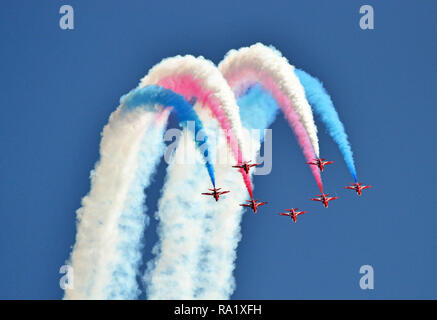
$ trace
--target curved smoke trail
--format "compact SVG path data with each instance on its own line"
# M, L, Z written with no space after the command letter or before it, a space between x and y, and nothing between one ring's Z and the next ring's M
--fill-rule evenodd
M148 105L159 104L173 107L181 126L186 126L190 121L194 123L195 128L194 137L193 137L196 142L196 145L199 149L204 143L206 154L203 152L205 159L205 165L209 174L213 187L215 187L215 180L214 167L210 159L210 154L207 139L209 138L205 137L205 142L196 139L199 132L203 131L203 125L197 114L194 110L192 105L184 99L184 97L168 89L154 85L149 85L147 86L134 89L121 99L121 103L129 109L134 109L142 105Z
M82 200L82 207L77 210L77 232L75 244L72 250L69 263L74 271L74 289L65 289L65 299L106 299L117 294L109 288L118 265L124 260L124 253L120 247L129 242L129 247L126 253L132 260L126 261L126 265L122 267L127 272L121 275L128 296L138 291L132 272L138 261L139 247L134 244L136 237L141 237L143 229L147 220L143 215L144 192L142 188L137 188L131 184L141 183L143 188L148 185L158 159L163 151L161 138L152 141L146 146L150 152L144 153L140 152L145 140L145 132L152 136L161 135L164 127L159 121L155 122L156 113L143 109L137 109L127 113L119 108L111 114L108 124L103 129L100 147L100 158L91 174L91 190ZM131 226L133 233L129 234L125 232ZM141 182L136 179L137 175L142 177ZM128 209L137 206L133 211ZM119 228L120 224L126 228Z
M200 249L202 229L202 222L207 212L207 199L201 197L195 190L200 189L204 190L208 180L207 176L201 168L201 163L197 161L190 164L179 164L177 160L185 155L185 148L190 148L189 144L194 144L190 131L184 130L189 139L180 139L173 158L168 165L166 179L158 205L156 217L159 221L157 231L159 240L152 251L156 257L148 262L146 272L143 278L145 285L148 299L194 299L195 286L193 280L201 253Z
M238 182L233 172L216 165L216 170L231 192L229 197L211 205L205 221L204 234L202 240L203 255L199 264L198 272L194 284L197 289L196 299L229 299L235 289L235 281L232 274L235 267L237 245L241 238L241 231L240 224L244 210L237 205L244 200L244 195L238 187ZM241 120L244 128L248 130L263 130L270 127L276 116L279 108L276 102L267 91L258 84L251 87L238 101ZM258 136L246 134L246 139L251 142L253 159L259 152L263 135Z
M235 288L232 273L235 267L236 249L241 236L240 231L240 223L243 210L238 205L244 198L234 173L225 167L219 175L225 184L232 192L227 198L211 205L211 200L198 197L204 189L204 179L197 174L199 168L195 166L186 166L182 168L172 161L167 170L167 178L159 204L157 217L160 221L159 232L160 241L154 249L156 258L149 263L144 279L149 299L228 299ZM249 113L258 125L245 127L262 129L267 128L275 117L278 106L269 93L258 85L254 85L237 103L244 107L239 111L249 120ZM193 76L181 75L168 75L157 82L184 95L186 99L196 98L198 107L211 102L204 98L199 84ZM215 126L211 116L198 110L206 129ZM184 145L180 142L176 154L183 152ZM213 117L220 121L223 129L223 119L218 118L216 113L212 112ZM173 74L167 67L167 73ZM186 143L191 143L192 139L188 139ZM220 169L216 166L216 171Z
M191 56L168 58L151 69L141 81L138 88L122 98L122 105L112 115L103 132L99 160L92 176L90 193L82 200L83 206L78 211L78 232L71 259L75 274L75 290L66 289L66 298L137 298L139 291L136 281L140 262L141 238L149 219L145 214L143 189L148 186L158 163L164 152L165 145L162 138L170 108L164 109L155 106L173 107L178 112L178 118L195 120L196 126L194 132L184 129L187 139L180 141L167 169L167 174L157 212L159 241L152 251L157 257L149 262L144 278L149 299L228 299L236 287L232 273L235 267L236 249L241 236L240 225L243 209L237 205L248 195L241 185L241 172L249 195L253 197L251 177L244 172L232 170L228 162L212 164L211 158L229 148L237 162L256 158L261 142L247 134L250 129L264 129L269 127L281 109L294 131L307 159L319 155L318 139L311 108L293 67L273 49L257 44L249 48L231 51L219 66L224 75L208 60ZM223 187L232 191L217 202L200 194L208 183L208 176L202 168L207 165L209 177L214 186L216 176ZM194 155L199 161L182 165L176 161L191 145L196 146ZM207 158L196 138L202 130L208 135ZM319 172L313 172L322 190L322 186ZM208 139L224 140L224 144L214 144ZM249 144L256 146L250 150Z
M215 156L215 169L221 185L225 186L231 193L221 197L219 202L199 194L205 191L204 177L198 174L200 165L196 164L180 166L173 160L167 168L167 178L159 203L157 217L160 221L158 231L160 240L153 250L157 257L149 263L144 279L149 299L227 299L234 290L234 280L232 276L236 254L235 250L240 237L240 223L243 210L238 204L244 200L246 192L241 186L239 172L231 169L227 157L227 145L226 140L218 122L205 108L196 104L196 109L205 126L205 130L210 138L219 135L220 142L212 145ZM188 147L182 143L191 144L193 139L186 139L179 143L175 157L183 153L183 149ZM244 140L248 142L247 136L243 129ZM218 287L207 285L221 283ZM216 158L223 155L223 159Z
M159 209L156 216L160 221L158 232L160 240L154 249L156 258L149 263L144 279L149 299L192 299L201 297L203 291L201 270L208 269L209 264L202 263L205 252L211 252L209 242L220 236L214 233L206 236L208 221L216 221L217 215L226 216L228 222L219 228L228 227L221 234L232 235L223 239L214 248L214 254L221 250L222 254L220 258L223 268L214 274L219 275L224 282L228 284L228 288L209 295L218 298L227 298L232 290L232 271L234 267L236 239L240 239L239 226L242 211L238 204L244 197L244 192L238 186L237 173L230 168L231 163L225 161L225 168L220 176L227 183L229 174L233 177L232 195L227 198L227 210L216 211L218 207L223 207L222 202L211 204L211 200L199 195L206 189L195 165L180 167L173 161L167 169L167 178L159 204ZM237 105L233 94L223 77L212 63L200 57L185 56L166 59L152 69L139 86L155 83L179 93L189 100L196 99L196 110L207 128L209 137L214 131L216 136L222 134L227 142L236 161L242 162L248 149L242 138L243 134ZM253 196L250 177L241 169L249 196ZM180 142L176 154L183 153L182 149L187 147ZM221 149L228 149L226 143ZM189 138L186 143L192 143Z
M75 276L75 288L66 290L65 299L90 299L135 298L139 292L136 280L140 258L139 251L143 231L148 221L143 204L145 200L144 189L150 184L150 180L164 151L164 145L162 136L166 123L168 111L163 111L158 114L155 105L174 108L182 120L193 120L196 124L196 130L202 130L203 126L189 103L181 96L169 90L156 86L148 86L131 92L121 98L121 106L111 116L108 124L103 130L100 153L101 157L92 174L90 193L82 201L82 207L77 211L78 219L76 242L70 257ZM215 184L212 164L208 161L210 178Z
M159 162L165 150L165 145L162 138L165 127L168 119L169 109L165 109L156 116L154 122L144 135L140 147L138 155L138 166L135 174L134 179L131 183L120 218L119 218L117 231L120 237L120 241L117 245L117 258L112 263L113 268L111 280L105 289L107 299L136 299L141 293L136 279L142 259L141 251L143 247L142 240L145 229L149 224L150 219L146 214L147 209L145 206L146 195L143 190L148 187Z
M328 132L331 136L338 146L342 154L348 168L356 183L357 181L357 176L351 146L343 124L340 119L338 114L330 97L323 85L317 78L313 77L304 71L299 69L295 69L295 73L304 87L306 96L314 111L319 117L326 127Z
M196 283L197 293L196 298L203 299L229 299L235 288L235 283L231 273L235 267L236 249L241 236L239 227L242 212L235 209L235 204L227 199L209 210L218 210L205 219L206 225L203 240L204 253L201 263ZM294 128L299 125L299 119L291 117L292 108L284 102L285 99L270 80L266 80L265 76L253 73L249 77L248 73L238 74L237 72L232 79L234 85L233 89L237 96L241 120L244 128L263 130L269 127L276 117L279 108L278 104L283 103L283 110L290 122L294 123ZM226 228L222 228L224 223L223 212L231 212L233 216L225 218L234 222L226 224ZM230 176L227 180L226 186L234 185ZM302 129L296 133L305 135ZM226 173L222 172L219 176L226 177ZM254 152L259 153L259 145ZM240 61L237 68L242 68ZM265 70L264 66L258 69ZM315 153L309 153L312 157ZM320 173L316 170L316 176ZM234 199L239 199L237 195ZM228 71L232 74L233 70ZM308 152L306 158L308 159Z
M209 209L215 211L205 221L206 225L205 230L215 230L205 232L202 243L205 248L201 266L199 268L199 274L196 281L196 286L198 294L195 298L202 299L229 299L235 288L235 282L232 276L232 272L235 267L236 249L239 241L241 237L240 232L241 211L237 211L235 207L236 203L227 200ZM263 130L270 127L277 115L279 108L277 101L261 84L257 83L247 88L237 101L239 108L241 120L244 128L249 129ZM234 185L232 177L227 177L225 185L230 187ZM231 212L230 216L223 217L223 212ZM260 145L258 144L254 151L258 155ZM224 178L228 173L224 172L219 175ZM237 196L232 199L243 199ZM232 223L227 223L224 221L232 221ZM220 169L216 166L217 173ZM260 137L262 142L263 136Z
M212 62L201 57L188 56L178 56L165 59L150 70L147 76L142 79L140 83L140 87L150 84L158 84L164 87L172 90L184 96L188 101L194 98L203 106L209 109L212 114L219 122L222 128L226 133L228 143L236 161L240 162L245 161L247 152L242 137L242 128L234 95L223 76ZM253 197L252 184L249 176L242 169L240 171L250 197Z
M274 97L296 135L299 144L307 161L312 161L315 157L319 157L319 148L317 134L317 129L315 125L311 108L306 99L304 90L296 75L294 75L294 67L288 63L287 59L281 56L278 51L258 43L257 44L237 50L232 50L226 55L224 60L219 65L219 69L223 74L238 100L245 93L249 87L258 83ZM323 188L320 172L316 166L310 167L321 192Z

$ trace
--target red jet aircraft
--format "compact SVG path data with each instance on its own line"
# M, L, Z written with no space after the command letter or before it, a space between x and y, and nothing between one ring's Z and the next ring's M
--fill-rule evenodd
M326 209L328 206L328 202L332 200L338 199L340 197L329 197L329 194L326 194L326 196L323 192L322 194L316 196L319 196L316 198L312 198L309 200L318 201L322 202Z
M314 165L315 165L319 168L322 173L325 165L334 163L334 161L323 161L326 159L322 158L315 158L313 162L307 162L307 164Z
M287 213L279 213L279 215L287 216L291 217L291 218L296 224L297 220L297 216L303 214L307 212L308 211L298 211L297 212L298 208L292 208L290 209L286 209Z
M217 202L219 199L220 195L225 194L231 192L229 191L218 191L222 188L215 188L211 189L207 189L213 192L207 193L202 193L202 195L212 195L215 199Z
M247 200L245 201L249 203L247 204L240 204L240 206L249 207L250 207L256 215L257 211L257 207L267 204L267 202L256 202L259 200L250 199L252 200Z
M348 189L355 190L358 195L361 196L363 188L364 189L370 188L373 187L369 185L369 186L364 185L361 183L357 182L355 183L351 183L351 186L347 186L344 188Z
M246 161L242 163L243 164L232 166L234 168L240 168L238 169L242 168L246 173L247 174L249 174L249 169L252 167L260 165L261 163L250 164L251 161Z

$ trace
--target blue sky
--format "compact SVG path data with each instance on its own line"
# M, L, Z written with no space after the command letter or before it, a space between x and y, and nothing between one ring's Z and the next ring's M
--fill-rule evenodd
M249 212L244 215L235 275L237 287L232 299L396 299L437 298L437 257L435 173L433 160L437 157L435 141L437 53L437 44L434 40L437 23L437 3L429 1L304 1L198 1L127 1L46 1L42 2L6 1L0 13L0 100L2 104L0 122L0 299L60 299L63 293L59 286L59 268L68 257L75 235L75 211L80 205L80 200L89 190L89 172L97 161L100 132L118 103L119 97L134 88L148 69L165 57L181 54L203 55L217 64L229 49L261 42L274 45L296 66L320 78L331 95L352 142L359 179L375 186L360 198L343 188L351 178L338 150L319 122L321 155L337 163L328 167L323 175L326 192L335 192L341 197L327 209L309 200L318 190L291 131L281 115L273 124L273 169L270 175L255 177L255 195L270 202L257 217ZM75 29L67 32L59 28L59 6L70 3L75 10ZM375 30L362 31L359 27L359 9L362 4L372 4L375 11ZM359 286L359 267L371 264L375 272L375 290L362 291ZM162 162L154 184L149 188L147 204L154 210L166 168ZM275 214L291 206L311 211L295 224ZM145 236L144 260L151 259L150 250L156 238L153 222Z

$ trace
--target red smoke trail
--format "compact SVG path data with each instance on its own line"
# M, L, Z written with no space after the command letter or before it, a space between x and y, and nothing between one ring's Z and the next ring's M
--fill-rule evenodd
M238 143L238 141L233 132L231 124L222 108L220 106L220 102L213 91L204 88L199 81L190 75L176 75L163 78L157 83L167 89L170 89L179 94L183 95L188 101L195 97L197 98L197 101L209 108L213 115L219 122L223 130L224 130L227 141L234 156L238 163L241 163L245 161L242 154L241 147ZM245 171L241 169L240 172L242 175L244 183L251 198L253 198L253 191L251 179Z
M250 86L256 83L260 83L266 91L268 91L277 102L289 124L293 130L306 160L309 161L313 161L317 156L311 143L310 138L299 116L295 111L291 103L290 99L286 96L273 78L262 71L258 71L248 68L244 68L233 72L226 76L227 80L237 97L241 96ZM310 166L319 189L323 192L323 185L319 169L314 166Z

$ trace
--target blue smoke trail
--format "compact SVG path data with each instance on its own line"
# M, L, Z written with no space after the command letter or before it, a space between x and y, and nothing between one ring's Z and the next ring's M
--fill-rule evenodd
M314 111L319 117L326 127L329 133L338 146L343 156L349 170L356 183L357 181L357 176L353 157L353 153L343 124L340 120L331 98L323 86L323 85L317 78L313 77L304 71L299 69L295 69L295 73L298 77L305 90L306 97Z
M117 245L117 258L114 262L113 270L111 280L105 289L107 299L136 299L141 293L136 279L141 261L141 250L144 246L141 242L145 230L149 224L150 218L146 213L147 209L145 203L146 195L143 190L148 187L152 181L155 172L160 160L164 153L166 145L163 140L163 132L165 128L165 123L155 127L154 124L147 130L142 139L140 150L138 156L138 166L136 170L134 179L131 183L118 224L118 234L120 241Z
M198 241L201 245L201 257L197 268L198 272L193 277L196 281L193 295L194 299L208 300L213 299L229 299L234 291L236 286L232 271L235 267L236 253L236 247L241 238L240 225L244 210L238 209L238 204L245 196L245 192L239 186L239 180L223 171L220 178L232 192L232 196L224 201L220 201L213 206L207 206L203 213L205 217L203 221L203 237ZM237 100L241 122L246 129L262 131L270 126L277 116L279 108L275 100L267 90L263 89L262 84L253 84ZM252 138L257 138L264 139L264 134ZM227 238L222 240L216 236L220 235Z
M239 106L240 116L242 124L245 128L263 130L269 127L275 119L279 109L277 103L268 91L264 90L260 84L255 84L247 89L245 93L236 101ZM262 140L264 137L262 134L261 136Z
M146 105L151 106L155 104L159 104L172 107L176 114L180 125L183 127L187 126L188 121L193 121L195 125L195 131L194 135L196 147L200 148L203 141L198 141L196 138L198 132L203 130L203 123L199 118L192 105L182 96L172 91L156 85L150 85L148 86L134 89L126 95L123 96L119 101L127 108L132 109L137 107ZM205 152L201 152L205 159L205 165L208 171L213 186L215 187L215 180L214 167L210 160L210 154L207 142L208 138L205 137Z

